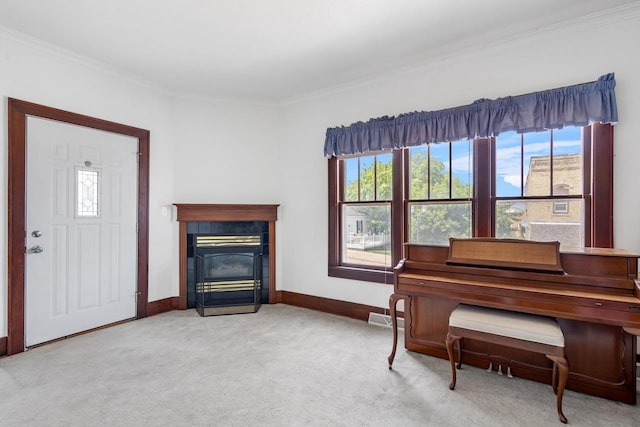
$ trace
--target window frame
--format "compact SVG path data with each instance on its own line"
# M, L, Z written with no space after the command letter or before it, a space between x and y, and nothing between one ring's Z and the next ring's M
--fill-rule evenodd
M614 133L612 124L594 124L583 128L583 194L585 214L584 235L584 247L613 248L613 149ZM341 200L344 200L344 171L339 158L331 157L328 162L328 276L388 284L393 284L393 268L380 269L362 266L341 265L342 256L341 251ZM495 179L495 138L476 138L473 142L473 168L472 233L473 237L495 237L496 184ZM407 240L407 226L409 171L409 148L392 151L391 250L392 265L396 266L404 256L404 244Z
M561 201L554 201L553 204L553 214L556 215L562 215L569 214L569 204L568 200L565 199Z

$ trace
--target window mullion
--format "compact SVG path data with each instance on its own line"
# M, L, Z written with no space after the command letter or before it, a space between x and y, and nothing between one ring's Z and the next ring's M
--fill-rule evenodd
M474 194L472 232L475 237L490 237L494 235L493 228L493 220L494 214L493 197L495 194L495 172L493 158L495 158L495 138L479 138L474 140L473 159L473 168Z
M449 141L449 159L448 184L449 189L448 190L448 198L452 200L452 195L453 175L452 173L453 169L452 148L453 144Z
M431 190L432 182L431 177L432 179L431 172L431 144L428 144L427 147L427 199L431 199Z
M524 134L520 135L520 183L521 181L520 190L520 195L522 198L525 194L524 193L525 184L524 173Z
M373 175L373 198L374 200L378 200L378 191L377 187L378 181L378 160L377 156L374 156Z
M392 266L395 266L403 257L403 244L406 239L405 220L406 216L405 207L405 199L408 193L408 186L409 181L408 176L409 149L393 150L392 163L392 189L391 212L391 248Z
M361 201L361 160L362 159L358 158L358 177L357 181L358 185L357 184L358 191L358 195L357 200L360 201Z
M550 174L549 181L550 186L549 189L549 193L552 197L554 194L554 141L553 134L554 136L553 130L549 130L550 136L550 151L549 156L550 160L549 167Z

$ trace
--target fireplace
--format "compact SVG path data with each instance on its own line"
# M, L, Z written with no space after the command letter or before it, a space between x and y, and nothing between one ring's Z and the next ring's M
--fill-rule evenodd
M258 311L262 302L262 272L263 244L262 233L254 234L196 234L191 236L193 251L194 280L192 293L196 310L201 316L228 314L248 313ZM235 223L225 223L226 228L234 228Z
M224 246L219 239L235 240L239 237L250 240L250 236L260 236L261 250L255 253L256 247L247 252L239 251L257 244L246 241L239 245L230 245L232 254L246 253L252 257L258 252L259 256L253 269L260 283L260 292L259 303L277 303L275 276L275 237L278 205L251 205L203 204L177 204L177 220L180 226L179 234L180 276L178 309L196 308L196 298L205 296L196 291L196 283L203 283L198 288L206 292L220 289L218 281L224 281L222 276L234 274L235 280L245 280L237 286L247 286L247 282L252 280L246 271L248 266L241 268L239 263L222 268L218 268L217 273L226 273L215 275L211 281L205 276L211 273L211 269L205 274L206 267L201 277L196 271L196 265L198 261L196 246L198 237L217 236L218 241L214 244L209 243L205 251L213 264ZM216 298L222 299L224 295L220 291ZM238 278L238 274L243 275L242 279ZM232 296L226 293L226 297Z

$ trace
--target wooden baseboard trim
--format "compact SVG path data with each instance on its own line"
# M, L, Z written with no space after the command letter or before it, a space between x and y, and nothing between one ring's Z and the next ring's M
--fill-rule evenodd
M6 356L7 353L8 337L0 337L0 357L5 356Z
M282 295L277 298L282 300L278 302L286 304L328 313L353 318L359 320L368 321L369 313L372 312L383 314L387 314L387 309L356 303L314 296L286 291L277 291Z
M164 299L148 302L147 309L147 316L151 316L163 313L174 310L180 309L180 297L170 297Z

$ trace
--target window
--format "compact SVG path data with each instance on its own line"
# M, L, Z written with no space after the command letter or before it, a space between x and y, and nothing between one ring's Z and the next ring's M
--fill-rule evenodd
M391 267L391 231L392 157L391 153L348 158L342 161L342 166L345 175L344 186L341 191L344 196L341 205L342 240L341 251L341 261L343 265L363 265L380 268Z
M502 238L516 238L541 241L560 241L562 248L584 246L585 225L584 204L583 166L584 162L582 128L574 127L566 127L559 130L522 134L511 132L504 133L495 138L496 162L496 231L495 236Z
M359 280L393 283L391 268L403 257L403 242L447 246L449 237L490 237L541 240L559 240L563 248L574 246L612 247L612 227L613 127L607 124L597 124L586 128L566 127L559 130L522 134L507 131L497 137L427 145L353 157L329 159L329 275Z
M560 202L554 202L553 205L553 213L556 214L569 214L568 203L567 201L562 201Z
M91 217L95 218L99 216L99 174L96 169L76 168L76 199L77 203L76 212L76 217L82 217L86 218Z
M569 214L569 203L566 199L562 201L553 201L553 214ZM554 184L554 188L553 193L555 195L565 195L569 194L569 189L570 191L569 185L563 184Z
M473 184L472 165L472 141L458 141L450 143L434 144L409 148L409 195L407 207L408 211L408 231L407 240L412 243L447 245L449 237L471 237Z

